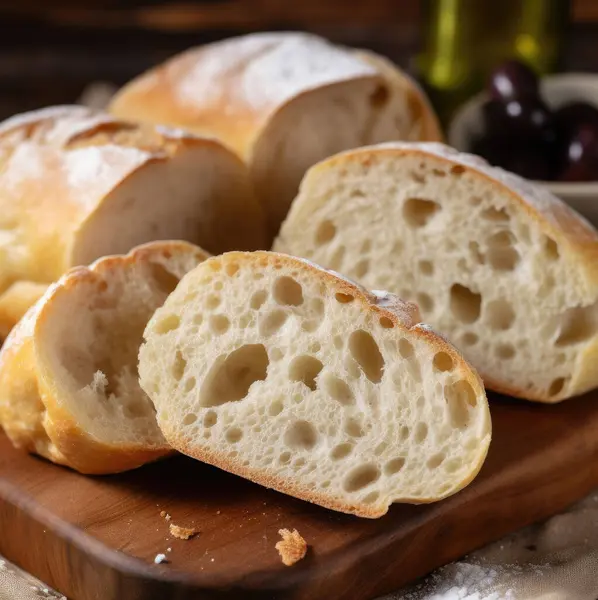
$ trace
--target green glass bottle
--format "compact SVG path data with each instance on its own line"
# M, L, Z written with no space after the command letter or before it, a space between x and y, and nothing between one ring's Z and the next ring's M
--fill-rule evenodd
M484 0L424 0L423 5L424 33L423 52L418 58L419 75L445 125L455 110L470 97L483 88L492 70L506 59L515 58L525 61L540 74L552 72L558 67L569 23L570 0L503 0L491 3Z

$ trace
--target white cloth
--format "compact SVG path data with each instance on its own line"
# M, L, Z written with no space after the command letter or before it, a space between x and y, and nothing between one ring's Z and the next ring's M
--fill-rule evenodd
M386 596L383 600L598 600L598 490L563 514L558 515L541 524L527 528L470 555L462 560L439 569L422 581L399 592ZM0 600L18 600L63 599L63 597L0 558Z

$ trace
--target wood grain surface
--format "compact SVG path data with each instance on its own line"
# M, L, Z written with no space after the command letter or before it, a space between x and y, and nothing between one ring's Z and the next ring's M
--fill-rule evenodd
M125 474L107 477L85 477L14 450L0 433L0 553L74 600L125 600L252 599L358 600L377 597L508 533L559 511L598 485L598 392L555 406L541 406L492 397L494 437L488 458L479 477L466 490L442 502L426 506L394 505L386 516L377 520L365 520L332 512L282 495L181 456ZM274 547L280 528L297 528L310 545L306 558L292 567L283 566ZM169 524L159 513L163 510L172 516L170 523L197 528L199 534L187 542L169 536ZM166 553L170 564L153 565L157 553Z

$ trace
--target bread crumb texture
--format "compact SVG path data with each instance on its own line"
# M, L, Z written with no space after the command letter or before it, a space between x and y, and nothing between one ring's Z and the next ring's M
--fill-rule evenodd
M279 552L282 561L285 566L291 566L293 565L305 557L308 547L306 542L296 529L292 531L285 529L280 529L278 533L282 538L282 540L276 543L275 548Z
M174 524L170 524L170 532L172 536L182 540L187 540L194 536L199 532L194 528L190 528L179 526Z

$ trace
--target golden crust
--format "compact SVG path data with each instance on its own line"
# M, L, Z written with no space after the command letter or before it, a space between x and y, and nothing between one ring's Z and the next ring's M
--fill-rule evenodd
M221 153L245 173L241 160L216 141L159 126L137 125L81 107L63 106L35 111L11 118L0 125L0 227L6 234L0 248L0 335L5 335L36 298L34 288L48 285L77 263L74 250L88 224L95 220L100 210L116 192L136 174L152 163L167 161L187 148L206 148L212 153ZM246 217L254 204L256 218L248 226L259 230L258 223L264 221L260 208L252 197L247 199Z
M136 444L112 444L102 442L80 427L61 399L61 388L54 373L39 350L39 341L44 325L52 311L52 305L61 296L70 292L86 281L104 281L111 271L142 262L163 263L172 259L186 260L195 264L206 259L209 255L192 244L176 241L150 243L137 247L125 256L110 256L97 261L88 267L75 267L49 288L45 294L11 333L0 352L0 423L15 446L88 474L101 474L118 472L134 468L172 453L172 449L166 443L153 447Z
M440 497L431 497L426 499L406 497L394 498L391 502L422 504L434 502L451 495L467 486L479 472L486 457L491 437L491 418L482 381L478 374L465 360L458 350L430 327L419 322L419 311L416 305L404 301L392 294L382 293L372 294L359 285L333 272L322 268L304 259L271 252L231 252L207 260L206 264L248 263L264 266L271 264L308 272L338 293L351 295L364 309L380 317L388 318L398 330L422 339L438 352L444 351L452 358L458 374L471 385L476 397L483 403L484 415L478 460L464 480L458 482ZM168 429L167 425L160 423L162 432L173 448L187 455L248 479L254 482L290 495L337 511L368 518L378 518L387 513L389 507L386 503L348 504L294 481L269 475L258 469L243 465L242 457L231 458L205 448L198 448L193 439Z

